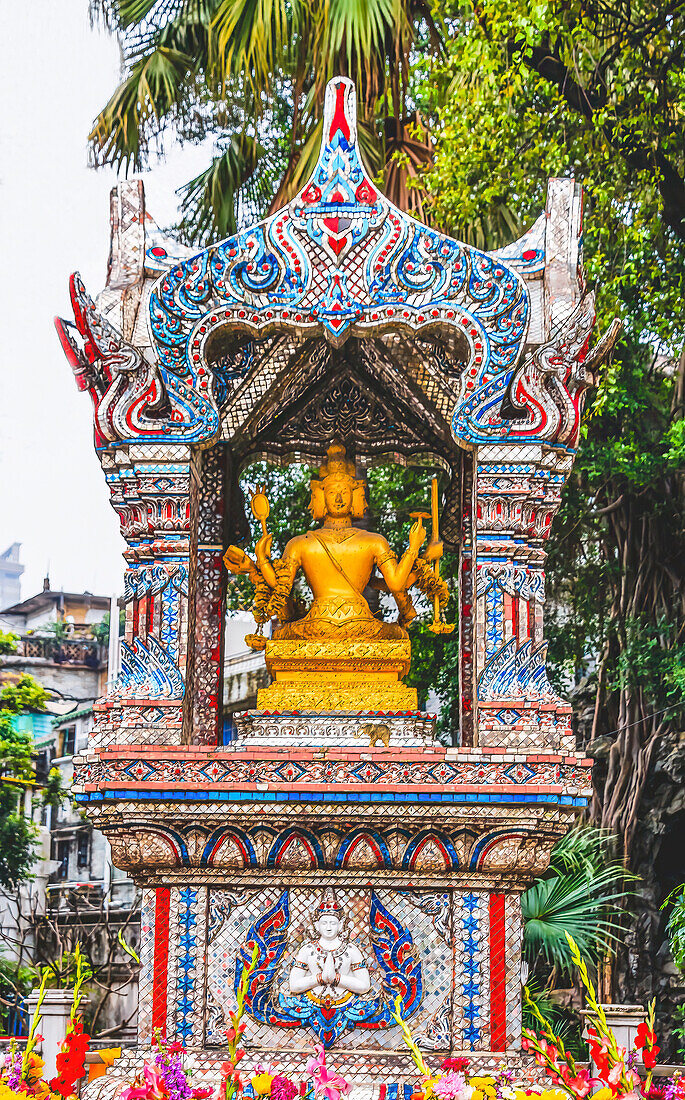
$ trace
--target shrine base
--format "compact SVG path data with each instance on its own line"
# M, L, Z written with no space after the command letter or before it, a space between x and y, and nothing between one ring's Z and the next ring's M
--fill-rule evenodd
M157 1029L185 1044L201 1073L215 1081L224 1054L229 1011L235 1008L235 986L256 944L258 957L247 1000L246 1065L271 1064L300 1080L307 1060L320 1041L327 1047L329 1063L352 1080L362 1097L406 1096L417 1078L390 1010L399 994L402 1013L431 1065L462 1052L487 1067L520 1059L521 999L521 891L546 868L552 846L588 798L588 762L570 754L513 754L500 749L450 749L428 740L433 723L425 714L270 715L252 712L239 718L237 742L221 747L113 744L76 759L77 798L110 840L114 860L143 887L137 1059L143 1057ZM345 950L352 950L355 969L369 975L367 992L355 996L335 985L317 995L293 992L293 973L322 943L316 917L325 898L333 898L340 918L338 969ZM376 736L378 725L385 729L390 745L360 745L355 735ZM120 1084L126 1063L113 1071Z

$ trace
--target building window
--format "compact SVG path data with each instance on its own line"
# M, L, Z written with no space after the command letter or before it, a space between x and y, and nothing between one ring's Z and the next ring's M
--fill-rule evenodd
M59 880L65 880L68 878L69 864L69 857L70 845L68 840L57 841L56 850L56 860L59 861L59 866L55 874Z
M63 732L63 745L62 756L70 756L74 754L75 748L76 726L68 726Z
M77 868L84 869L89 866L90 842L90 835L86 832L82 832L78 834L77 849Z
M42 750L37 753L35 760L35 778L38 783L43 783L47 780L49 771L50 763L49 754L47 750Z

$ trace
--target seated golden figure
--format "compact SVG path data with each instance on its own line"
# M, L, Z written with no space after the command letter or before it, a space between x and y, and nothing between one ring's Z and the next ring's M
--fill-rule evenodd
M367 509L363 482L358 480L341 444L332 443L319 478L312 479L309 509L315 520L322 521L319 529L291 538L280 559L270 559L272 537L265 527L270 508L262 487L252 495L252 512L261 522L263 533L256 546L255 561L237 546L230 546L223 559L232 573L247 573L256 589L253 611L260 631L245 638L251 648L266 650L266 665L275 682L258 692L258 708L280 711L297 710L395 711L417 709L417 691L400 683L410 666L410 644L405 625L416 616L408 589L415 584L435 603L436 616L448 593L437 564L443 550L437 536L437 481L433 493L435 503L433 534L424 558L417 557L426 537L421 512L410 530L409 547L398 561L384 536L354 526L353 521L362 517ZM375 617L364 594L368 585L392 594L399 609L399 621L390 624ZM304 617L289 621L289 596L300 569L313 591L313 603ZM263 624L277 617L280 623L268 641L261 634Z
M315 597L305 618L286 623L273 631L273 639L344 641L349 640L400 640L408 637L403 624L415 616L406 589L417 580L413 570L426 535L421 518L417 519L410 531L408 548L399 561L383 535L353 526L353 520L361 518L367 510L364 483L354 477L354 465L345 458L345 447L335 442L328 449L326 463L320 470L321 479L312 479L309 509L315 519L323 522L320 528L292 538L287 544L281 560L274 564L270 558L272 536L265 532L256 544L256 563L238 547L230 546L224 559L228 569L235 573L247 572L257 587L265 583L272 592L279 590L283 598L289 594L298 571L302 570ZM386 623L375 617L363 593L371 581L376 567L384 580L373 585L393 595L400 610L400 622ZM441 543L431 542L426 553L426 561L435 560L442 552ZM285 599L281 599L281 619L285 608Z

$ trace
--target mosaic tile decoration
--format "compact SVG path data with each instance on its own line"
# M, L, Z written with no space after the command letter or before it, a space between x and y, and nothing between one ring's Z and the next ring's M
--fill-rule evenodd
M141 962L138 978L138 1013L137 1017L138 1041L139 1045L149 1045L152 1040L153 992L153 974L155 950L155 890L146 887L142 892L139 955Z
M379 890L377 898L397 922L411 934L414 952L421 969L423 994L418 1007L411 1015L412 1029L434 1049L448 1050L451 1045L450 1017L453 952L451 942L446 942L444 930L436 928L433 917L416 904L412 894ZM236 958L258 913L267 911L279 901L282 891L276 888L270 890L248 891L228 915L222 913L220 924L210 931L208 947L208 990L207 1045L222 1044L225 1007L233 1004ZM371 976L371 992L366 999L376 997L390 980L384 974L373 951L370 930L371 890L339 890L335 893L347 916L350 939L361 950ZM274 986L283 1000L288 998L287 976L300 947L313 934L309 925L311 914L321 897L321 891L300 888L288 890L289 916L286 945ZM246 1033L248 1043L282 1054L292 1048L311 1049L313 1031L305 1027L277 1027L250 1019ZM337 1043L349 1049L398 1048L399 1032L386 1011L383 1025L368 1029L344 1030Z
M520 978L520 929L515 908L507 910L502 893L479 890L450 891L347 889L338 887L335 897L345 914L348 940L358 948L370 979L369 994L348 999L347 1019L330 1045L336 1064L355 1055L355 1074L367 1081L393 1071L386 1059L407 1062L399 1030L389 1016L369 1028L360 1027L360 1005L393 997L396 986L391 970L405 959L420 973L418 998L404 1012L422 1049L440 1056L456 1051L512 1053L520 1044L520 1023L507 1017L506 1002ZM191 1048L224 1049L227 1012L235 1006L236 965L254 926L282 902L283 888L195 889L181 886L155 891L153 921L158 932L151 983L155 991L154 1018L167 1020L167 1033ZM287 889L288 918L278 930L277 965L267 982L259 978L259 966L252 979L263 1004L266 995L277 1005L292 1001L287 980L298 952L318 938L310 920L325 892L304 886ZM317 1039L316 1023L273 1026L248 998L245 1039L248 1060L257 1062L267 1057L288 1072L300 1072ZM374 946L375 934L372 930L374 900L392 918L399 941L405 944L400 957L383 962ZM495 912L501 912L501 929L495 928ZM146 915L151 910L151 897L145 897ZM149 983L149 965L143 962Z
M92 745L215 743L221 730L222 650L225 580L220 557L239 504L228 475L232 450L238 445L239 457L322 453L332 385L362 403L366 412L349 422L359 456L433 454L452 474L456 534L463 548L459 622L462 743L571 751L570 709L549 687L543 630L545 542L574 458L585 392L617 336L616 326L588 351L596 313L582 276L582 192L573 179L550 180L546 211L520 239L489 255L423 226L388 203L367 174L358 146L354 85L339 77L327 86L320 154L312 178L293 201L261 223L194 255L162 236L147 212L142 181L124 181L114 191L111 218L113 264L105 291L94 302L76 274L69 284L76 323L57 321L58 334L80 387L93 397L96 446L127 546L126 623L121 675L98 714ZM376 384L368 389L346 365L343 378L330 354L357 337L365 370ZM269 427L282 412L288 444L269 437ZM474 449L466 459L454 436ZM180 708L187 693L184 729Z
M199 747L182 749L122 748L76 757L74 788L78 802L91 802L109 798L221 801L370 801L441 802L447 804L459 802L538 803L585 806L591 793L588 783L589 761L574 755L538 754L510 754L489 750L455 751L436 746L419 750L330 748L324 755L308 748L266 748L206 750Z

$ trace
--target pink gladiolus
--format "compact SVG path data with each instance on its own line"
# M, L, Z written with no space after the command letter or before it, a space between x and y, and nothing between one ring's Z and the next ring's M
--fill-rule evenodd
M473 1090L468 1086L462 1074L452 1071L450 1071L442 1077L433 1082L431 1087L434 1094L444 1100L470 1100Z
M340 1100L340 1097L349 1091L350 1085L344 1078L334 1072L327 1069L324 1049L322 1045L318 1047L318 1054L308 1060L306 1067L307 1074L313 1078L315 1093L324 1097L328 1100Z
M620 1084L624 1067L622 1062L616 1062L609 1071L606 1078L609 1085L615 1087Z

